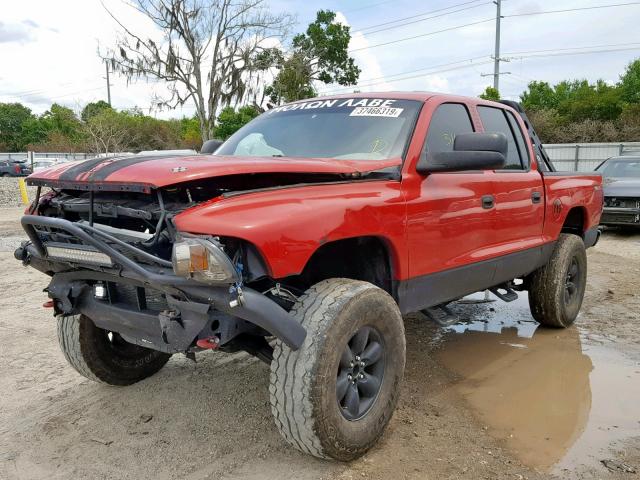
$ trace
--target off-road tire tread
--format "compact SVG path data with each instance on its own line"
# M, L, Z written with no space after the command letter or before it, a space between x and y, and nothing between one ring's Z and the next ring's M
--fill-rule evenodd
M577 252L585 257L584 263L586 272L586 254L583 241L579 236L572 234L560 234L551 257L545 265L531 274L529 290L529 303L532 316L543 326L555 328L566 328L572 324L575 318L569 319L565 318L563 308L558 299L558 289L564 288L565 274L563 270L563 260Z
M291 313L305 327L307 334L304 345L304 355L298 355L279 340L275 343L269 386L271 407L276 426L286 441L301 451L320 458L331 458L324 450L316 432L312 401L310 397L311 382L315 375L316 358L325 340L325 332L342 306L364 290L376 287L367 282L336 278L322 281L311 287L298 300Z
M167 363L171 355L161 352L150 350L149 356L134 375L129 374L125 375L118 371L106 368L104 363L100 361L97 352L92 349L86 337L86 333L82 331L81 322L90 320L81 318L81 314L70 316L57 316L57 331L60 347L68 363L81 375L95 382L117 386L124 386L133 384L156 373Z

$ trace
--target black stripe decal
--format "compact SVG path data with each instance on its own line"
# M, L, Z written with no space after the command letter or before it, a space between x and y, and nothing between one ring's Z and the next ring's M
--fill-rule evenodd
M153 160L164 158L170 158L170 156L136 156L134 157L127 157L113 162L106 165L90 175L87 180L90 181L104 181L110 175L124 168L137 164Z
M108 159L109 158L101 158L99 157L79 162L78 164L73 166L67 170L62 173L59 178L60 181L74 181L80 175L87 172Z

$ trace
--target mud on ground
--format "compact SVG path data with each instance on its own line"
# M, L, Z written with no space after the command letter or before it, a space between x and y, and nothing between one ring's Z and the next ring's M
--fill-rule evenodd
M625 468L640 470L640 235L607 232L599 245L589 251L589 284L583 309L576 326L562 331L541 329L531 320L524 297L511 304L466 302L453 307L465 322L447 330L434 326L419 314L407 316L407 369L399 408L380 444L361 459L348 465L316 460L289 448L273 426L268 399L268 366L245 354L201 353L196 364L177 354L158 375L133 386L122 388L102 386L83 379L67 365L56 343L55 321L42 306L46 277L15 262L11 251L22 236L18 223L20 209L0 209L0 479L203 479L210 478L287 479L545 479L549 478L612 479L637 478Z

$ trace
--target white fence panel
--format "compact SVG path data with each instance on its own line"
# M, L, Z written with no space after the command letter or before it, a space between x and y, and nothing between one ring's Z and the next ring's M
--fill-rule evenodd
M544 148L558 171L592 171L601 163L608 158L621 155L640 154L640 142L628 142L624 143L590 143L568 144L545 144Z

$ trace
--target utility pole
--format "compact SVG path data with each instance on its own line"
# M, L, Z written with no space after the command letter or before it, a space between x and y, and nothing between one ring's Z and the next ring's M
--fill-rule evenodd
M501 14L501 4L502 0L493 0L497 7L496 14L496 27L495 42L494 65L494 88L499 91L500 62L500 42Z
M106 72L107 92L108 102L109 106L111 106L111 102L110 85L109 68L108 61L105 61Z

